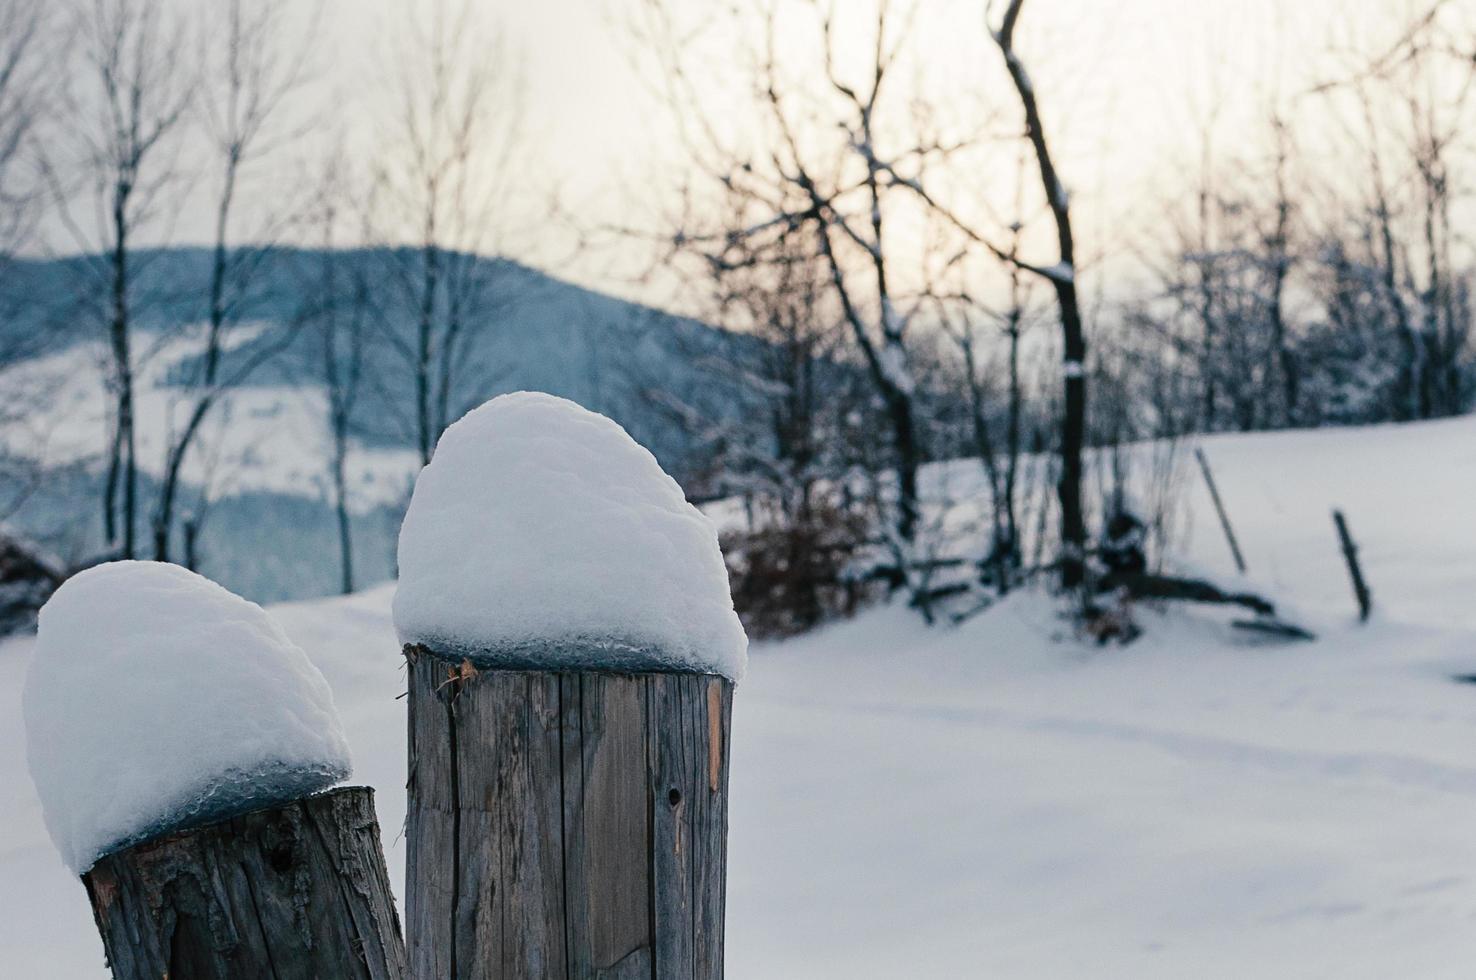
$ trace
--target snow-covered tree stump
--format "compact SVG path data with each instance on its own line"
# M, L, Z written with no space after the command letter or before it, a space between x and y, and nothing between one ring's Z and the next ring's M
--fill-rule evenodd
M747 642L733 607L715 530L650 454L613 422L560 398L516 392L483 405L449 428L417 481L401 534L394 616L409 668L409 751L406 918L411 973L420 980L634 980L715 980L722 978L729 736L733 684L744 672Z
M260 607L177 565L129 561L96 566L65 581L40 612L37 645L24 692L28 761L51 837L67 866L82 878L116 980L360 980L396 980L406 976L405 953L386 872L371 789L330 789L350 774L349 748L325 677Z
M723 974L723 920L726 867L728 744L732 683L725 678L695 673L616 673L485 669L453 664L418 646L405 650L410 665L407 931L412 975L421 978L720 978Z
M157 980L161 977L212 980L272 978L394 980L406 977L405 954L386 869L370 788L348 787L138 843L101 858L82 876L115 980Z

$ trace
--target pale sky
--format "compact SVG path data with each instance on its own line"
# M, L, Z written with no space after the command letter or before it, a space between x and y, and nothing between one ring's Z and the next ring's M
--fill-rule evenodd
M1425 4L1406 0L1029 0L1020 35L1088 246L1145 219L1143 212L1199 158L1200 128L1216 105L1217 142L1228 152L1245 148L1247 129L1258 132L1272 98L1289 97L1340 71L1336 48L1377 47ZM640 0L499 0L493 8L525 65L530 145L537 185L557 182L566 208L592 226L640 224L680 177L669 115L632 66L628 24ZM961 104L1012 98L984 31L981 0L921 0L912 44L930 70L942 72L941 97L954 93ZM619 260L604 249L570 258L566 238L545 227L521 237L527 258L560 274L621 293L642 291L626 279ZM838 24L864 38L870 28L867 0L840 0ZM682 15L700 19L727 6L719 0L670 0ZM707 80L715 90L734 83L719 38ZM331 0L331 16L362 20L363 5ZM812 36L796 38L796 57L820 56ZM1315 161L1320 152L1315 140L1302 151ZM380 0L386 13L396 5Z
M1216 144L1231 154L1256 138L1270 99L1294 95L1339 69L1333 46L1374 48L1423 3L1397 0L1030 0L1018 38L1035 80L1088 255L1116 248L1134 225L1146 222L1198 159L1203 124L1216 106ZM632 64L631 15L642 0L486 0L481 11L497 20L523 72L525 131L515 194L518 227L504 238L505 251L557 274L595 287L665 303L667 298L631 280L633 248L576 248L566 221L544 219L544 204L556 190L563 208L583 230L646 224L683 178L669 114ZM405 2L428 4L435 0L324 0L322 32L326 57L314 92L332 107L317 132L346 130L356 153L370 158L376 152L373 119L384 80L385 24L399 23ZM981 0L921 0L912 46L931 93L961 115L1012 97L983 28ZM721 116L714 125L741 130L745 106L731 95L741 39L713 38L697 85L710 87ZM174 241L204 240L208 233L207 208L191 206L180 215L172 233ZM869 0L840 0L840 27L860 40L869 30ZM669 0L683 17L718 22L723 0ZM820 57L812 36L785 39L791 58ZM274 182L294 180L284 163L281 174L257 181L248 194L272 195ZM1310 161L1320 158L1315 138L1302 148Z

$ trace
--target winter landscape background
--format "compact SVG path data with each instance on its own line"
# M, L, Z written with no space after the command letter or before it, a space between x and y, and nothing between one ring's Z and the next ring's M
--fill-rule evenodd
M734 601L754 647L735 701L727 954L733 977L1066 976L1463 976L1476 945L1476 850L1462 829L1476 799L1476 517L1473 185L1476 9L1468 0L1144 2L1109 12L1086 0L884 0L747 4L582 0L524 6L453 1L0 0L0 630L0 977L105 975L84 892L55 856L26 764L21 684L34 658L34 611L66 576L117 557L176 561L265 606L329 680L361 780L375 787L391 874L403 899L404 672L391 615L398 535L413 485L448 425L497 394L548 391L612 418L651 452L720 534ZM1360 611L1349 554L1373 596Z
M957 629L933 629L894 604L788 643L757 645L735 702L728 922L729 974L744 977L957 976L1462 977L1476 908L1476 850L1465 827L1476 793L1473 690L1450 679L1474 668L1470 541L1475 532L1462 483L1476 477L1476 424L1462 419L1414 426L1208 439L1260 585L1277 588L1323 636L1316 644L1258 646L1216 617L1173 610L1148 614L1144 639L1106 652L1073 641L1049 600L1021 592ZM105 977L85 896L48 841L25 770L18 695L32 640L21 637L0 646L0 820L7 829L0 861L0 949L7 974ZM358 596L268 607L327 676L346 725L359 779L375 785L392 877L403 875L404 681L385 585ZM1327 531L1326 504L1386 515L1366 528L1366 557L1383 609L1371 625L1357 626ZM1204 492L1194 488L1190 554L1217 575L1235 574ZM1377 477L1328 482L1329 476L1371 461Z
M199 546L198 569L239 593L263 602L333 593L341 582L328 460L333 446L319 366L321 345L297 320L323 255L316 251L283 249L272 255L267 287L249 302L239 344L223 354L221 371L229 375L269 352L245 383L221 394L209 450L192 467L189 491L209 522ZM465 382L455 393L456 415L501 392L523 389L549 391L621 419L632 433L671 468L679 468L692 448L688 434L641 396L652 379L688 392L706 382L687 364L692 352L738 343L695 321L591 292L506 260L485 259L485 273L495 284L505 329L485 333L466 353ZM6 272L28 297L62 297L61 302L31 301L1 327L16 347L36 345L37 351L6 366L0 381L26 411L6 429L7 450L27 461L0 471L8 524L70 565L104 548L100 525L94 518L78 523L78 500L98 492L97 435L106 424L104 353L78 315L69 288L77 271L64 260L17 260ZM363 384L357 398L348 477L356 580L371 584L391 577L396 532L418 462L404 402L394 383L400 341L413 339L413 310L386 311L388 333L369 337L363 347L364 373L385 381ZM172 433L200 366L204 338L196 327L197 297L209 288L209 254L198 248L148 254L146 292L157 297L136 341L152 352L138 376L139 450L145 499L156 496ZM396 260L389 252L353 252L340 257L350 274L368 275ZM741 405L740 390L721 394Z

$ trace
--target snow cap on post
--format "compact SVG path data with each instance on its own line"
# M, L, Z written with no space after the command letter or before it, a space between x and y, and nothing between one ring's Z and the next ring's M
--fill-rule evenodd
M402 644L423 644L442 656L470 659L475 665L553 670L690 671L740 678L746 663L747 640L734 608L714 525L686 500L681 488L619 424L567 400L543 393L519 392L500 396L472 411L444 431L430 464L419 474L399 538L399 580L393 614Z
M23 695L28 761L51 837L71 871L83 874L102 856L145 839L310 795L346 778L351 768L348 746L325 678L260 607L179 566L155 562L121 561L93 567L64 582L40 612L38 638Z

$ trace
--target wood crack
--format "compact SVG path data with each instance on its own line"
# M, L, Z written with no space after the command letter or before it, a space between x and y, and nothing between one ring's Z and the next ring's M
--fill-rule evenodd
M452 824L451 833L451 891L449 937L449 955L450 977L459 977L458 964L460 887L462 878L461 853L461 818L460 763L455 703L460 691L460 684L458 680L446 700L449 749L449 774Z

